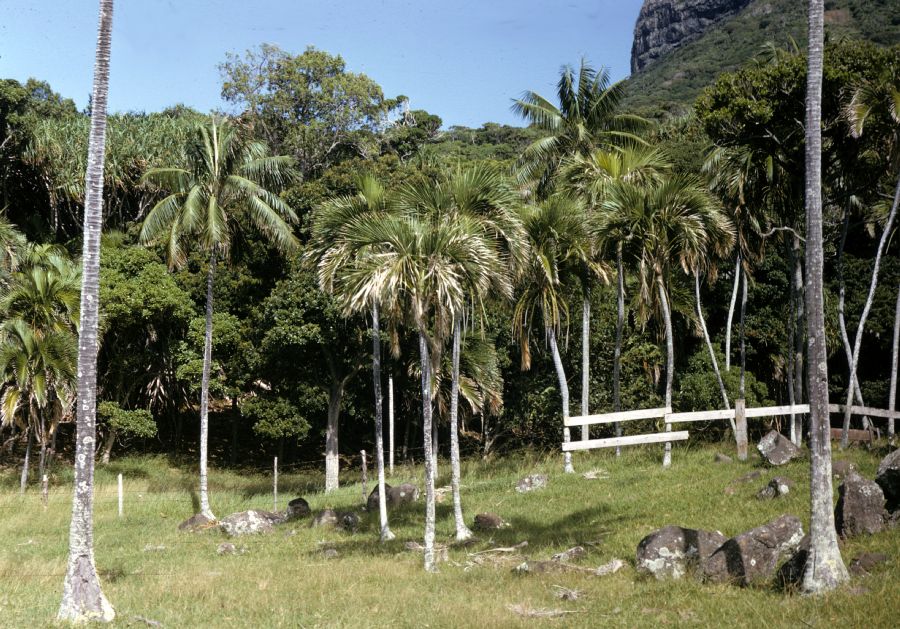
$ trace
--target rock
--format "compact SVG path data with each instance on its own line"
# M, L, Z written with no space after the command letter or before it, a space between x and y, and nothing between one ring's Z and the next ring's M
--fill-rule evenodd
M845 460L832 461L832 476L838 479L843 479L850 471L856 469L852 462Z
M875 481L881 488L887 504L886 505L889 512L894 512L900 510L900 449L897 449L882 459L877 470Z
M518 481L516 488L517 493L524 493L546 487L548 480L548 476L544 474L533 474L525 477Z
M775 582L783 589L792 589L800 586L807 562L809 549L809 536L805 535L799 544L797 549L788 560L784 562L777 572Z
M850 562L849 570L852 574L859 575L865 575L871 573L874 567L888 561L888 556L882 553L874 553L866 552L859 555Z
M644 574L651 574L658 579L673 578L680 578L690 569L695 567L724 543L727 539L719 532L713 532L685 528L670 525L655 531L641 540L637 548L636 559L637 572Z
M307 517L312 513L308 502L301 496L290 501L285 512L285 520L288 521Z
M375 513L379 511L379 503L380 495L378 482L376 484L372 491L369 495L366 504L366 511ZM388 498L390 494L391 486L387 483L385 483L385 500L387 506Z
M587 552L583 546L576 546L565 551L554 554L551 558L553 561L566 562L586 556Z
M804 537L801 521L796 516L784 515L762 526L758 527L727 540L714 552L705 561L701 560L701 573L706 580L717 582L731 582L743 585L771 579L783 561L797 552Z
M543 574L567 572L571 570L565 564L555 561L533 561L529 560L522 563L515 567L512 571L518 574Z
M339 554L337 550L333 548L327 548L323 550L323 555L325 559L333 559L338 558Z
M404 483L398 486L386 490L386 495L388 507L392 508L400 505L417 501L419 496L419 491L416 486L408 483Z
M716 453L714 457L714 463L732 463L733 459L726 455L720 453Z
M474 528L483 531L499 529L509 525L496 514L492 513L480 513L475 516L474 521Z
M336 512L331 509L325 509L316 515L310 525L312 528L325 527L336 527L338 524L338 517Z
M232 554L236 554L236 549L233 543L224 542L219 544L216 551L218 555Z
M787 477L777 476L770 481L763 489L758 492L757 498L762 500L767 499L772 499L789 493L791 488L794 486L794 482Z
M273 529L271 517L273 515L268 512L252 510L242 512L234 513L219 522L219 525L224 532L231 537L250 534L270 533Z
M196 514L178 525L178 530L182 531L193 532L209 528L215 525L216 521L207 517L202 514Z
M617 572L626 565L625 561L615 558L605 564L598 567L595 571L596 576L606 576Z
M795 458L800 454L800 450L788 439L775 430L772 430L758 443L757 448L764 458L769 464L777 466L785 464Z
M358 529L359 523L359 516L352 512L337 512L338 527L348 532L354 532Z
M835 510L835 524L838 534L845 538L863 534L873 534L881 531L884 526L884 509L885 499L882 490L878 484L861 476L856 471L851 471L840 485L838 489L839 496Z

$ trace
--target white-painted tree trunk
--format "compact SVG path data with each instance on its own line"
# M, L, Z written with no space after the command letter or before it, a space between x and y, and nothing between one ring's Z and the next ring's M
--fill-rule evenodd
M590 295L589 290L585 288L585 295L583 299L582 326L582 379L581 402L581 411L582 415L589 415L589 409L590 350ZM582 426L582 440L587 440L590 438L588 425Z
M731 408L729 400L721 374L705 321L701 303L699 273L695 272L695 293L697 313L705 343L706 343L715 375L717 379L724 405L727 410ZM734 420L730 419L732 431L735 430Z
M564 443L569 443L571 439L570 431L569 427L565 426L565 421L569 416L569 391L566 376L559 351L555 333L551 328L548 335L554 364L557 374L562 402L562 413L564 425L563 432L563 439ZM571 452L564 452L564 473L574 473Z
M375 441L379 506L380 538L382 542L391 540L396 537L389 528L386 501L384 453L383 442L383 410L381 384L381 351L379 312L377 302L372 308L373 322L373 378L375 401Z
M665 400L665 407L670 408L672 404L673 383L674 369L674 354L673 335L671 317L666 291L661 277L657 277L658 290L663 312L665 330L667 353L666 381ZM667 468L671 466L672 456L672 446L671 442L666 442L665 447L663 463L663 467ZM665 432L671 432L671 424L666 423Z
M77 379L77 399L73 505L69 536L69 554L61 604L56 618L61 621L75 623L95 621L111 622L115 617L115 612L103 593L94 561L93 532L93 490L96 431L97 357L98 352L100 243L102 224L103 173L105 154L106 121L113 0L101 0L92 97L92 109L87 164L82 257L82 289L81 293Z
M424 569L429 572L437 572L434 554L435 526L434 461L432 457L432 407L431 384L431 361L427 338L421 330L419 336L420 355L422 375L423 431L425 478L425 496L426 510L424 540Z
M209 505L208 478L208 458L209 386L211 366L213 322L213 285L216 262L216 255L214 251L210 257L207 281L206 314L201 391L200 414L200 483L199 487L200 507L201 514L210 519L216 519Z
M460 454L458 428L458 408L460 371L459 364L460 359L461 327L459 320L455 320L454 325L452 355L452 362L450 412L451 463L451 482L456 532L456 541L463 541L472 537L472 533L466 525L464 520L461 503L460 484L461 473L460 468Z
M340 383L333 381L330 388L326 435L325 470L325 492L336 491L339 487L339 463L338 442L340 402L342 395Z
M735 265L735 275L728 313L726 326L725 349L725 370L730 372L731 360L731 335L732 325L741 274L741 254L738 252Z
M807 326L809 378L811 479L811 507L808 556L801 587L805 594L819 594L833 589L849 578L840 554L834 520L828 389L827 358L824 313L821 172L821 104L824 38L824 0L809 0L809 62L806 121L806 215Z

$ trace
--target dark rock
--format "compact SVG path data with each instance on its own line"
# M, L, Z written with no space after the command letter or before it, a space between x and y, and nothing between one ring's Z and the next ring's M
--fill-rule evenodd
M797 457L801 451L788 439L775 430L772 430L758 443L757 448L764 458L769 464L778 466L786 463Z
M886 501L888 511L893 512L900 510L900 448L885 456L880 463L877 470L875 481L881 488Z
M777 476L770 481L757 495L757 498L762 500L775 498L789 493L791 488L794 486L794 482L787 477Z
M372 491L369 495L366 504L366 510L369 512L377 512L379 509L379 503L380 495L378 482L376 484ZM388 483L385 483L385 500L387 504L390 493L391 487Z
M195 514L177 526L179 531L194 532L205 529L210 528L215 525L216 521L207 517L202 514Z
M835 509L835 523L837 532L843 537L850 537L863 534L872 534L882 531L884 524L884 507L885 501L883 493L879 485L875 482L867 479L852 470L838 488L839 497Z
M834 478L841 479L845 478L850 471L856 469L852 462L845 460L837 460L832 462L832 474Z
M766 524L741 534L726 541L705 561L701 561L701 571L704 579L715 582L731 582L741 585L748 585L754 582L769 580L776 575L776 570L785 559L796 553L804 536L801 521L796 516L784 515Z
M312 528L325 527L336 527L338 524L338 515L333 509L325 509L316 515L310 525Z
M792 589L798 587L801 583L807 562L809 551L809 536L805 535L799 544L797 549L789 559L783 563L776 573L776 582L783 589Z
M874 553L866 552L861 554L852 560L849 566L849 570L852 574L859 575L863 575L871 573L876 566L888 561L888 556L882 553Z
M714 457L714 463L732 463L733 459L725 454L717 453Z
M497 530L507 525L497 514L491 513L480 513L475 516L474 521L474 528L478 530Z
M586 556L587 552L583 546L576 546L574 547L562 552L554 554L551 558L553 561L566 562Z
M360 521L358 515L352 512L338 512L337 515L338 524L339 528L349 532L355 532L358 528Z
M219 525L224 532L230 536L238 536L242 535L268 533L273 530L273 526L271 516L275 515L268 512L251 510L232 514L220 521Z
M288 521L307 517L312 513L308 502L301 496L290 501L285 512L285 519Z
M651 574L658 579L682 577L688 570L697 566L725 542L726 538L719 532L713 532L684 528L670 525L655 531L641 540L637 548L636 559L637 572L644 574Z
M546 487L548 480L548 476L544 474L533 474L525 477L518 481L516 488L517 493L524 493Z
M386 501L389 508L400 506L400 505L417 501L419 496L419 491L416 486L408 483L404 483L398 486L386 490Z

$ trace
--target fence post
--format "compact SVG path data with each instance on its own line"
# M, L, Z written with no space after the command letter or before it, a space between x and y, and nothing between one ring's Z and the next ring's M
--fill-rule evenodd
M48 477L45 473L42 478L41 484L42 498L42 502L45 509L48 505L48 492L49 488Z
M120 473L117 478L118 492L118 516L119 518L123 517L123 475Z
M274 459L273 470L274 470L273 477L273 512L278 512L278 459L277 455Z
M366 504L367 500L367 474L366 451L361 449L362 477L362 495L363 503Z
M746 461L748 457L748 435L745 400L746 399L740 398L735 400L735 433L738 459L742 461Z
M388 407L389 429L389 474L393 476L394 467L394 412L393 379L390 375L388 383Z

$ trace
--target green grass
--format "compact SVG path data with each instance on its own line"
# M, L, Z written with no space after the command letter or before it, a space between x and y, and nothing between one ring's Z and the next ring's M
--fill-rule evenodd
M306 528L305 523L284 524L271 535L234 540L244 554L219 557L215 548L226 538L217 531L189 534L177 532L177 524L193 513L193 469L171 466L166 458L125 458L98 471L94 544L105 590L118 613L117 626L142 626L135 616L159 621L166 627L339 627L564 626L568 627L719 626L895 627L900 608L900 530L848 541L842 546L845 562L863 551L886 552L892 559L874 575L853 580L850 586L866 588L862 594L847 588L818 599L790 596L768 589L705 585L691 579L661 583L639 577L633 569L635 547L644 534L669 523L717 530L731 536L786 512L808 519L808 461L798 461L778 470L764 469L763 477L725 495L723 488L759 463L713 464L713 448L675 447L673 468L661 469L661 448L631 449L618 460L608 452L575 455L578 472L602 468L609 477L598 481L561 473L561 457L521 454L486 463L472 461L464 465L464 507L469 523L476 512L494 511L512 524L471 548L454 548L436 576L423 573L420 555L404 550L404 542L422 538L423 502L392 513L392 527L399 539L386 545L377 542L377 518L365 520L357 534ZM14 488L14 470L3 471L0 501L0 627L51 627L61 596L71 495L62 468L45 510L35 489L22 498ZM526 556L540 560L576 544L592 543L582 565L596 567L617 556L629 565L614 576L599 578L579 574L515 575L508 565L473 565L468 553L494 545L511 545L527 539ZM219 516L250 508L271 509L271 478L261 474L212 471L212 505ZM334 494L309 493L323 481L318 473L281 475L281 502L302 493L313 507L359 508L361 488L346 476L344 488ZM774 475L793 477L798 487L783 499L761 503L753 495ZM522 619L507 608L510 604L575 611L561 619ZM522 495L513 490L517 478L538 471L551 475L548 488ZM438 505L438 542L449 542L454 531L450 500ZM860 449L835 455L852 459L871 478L879 458ZM117 518L115 474L125 474L125 518ZM389 482L421 482L421 468L400 468ZM557 585L582 591L577 601L559 601L554 594ZM337 559L324 559L322 543L339 551ZM449 466L442 461L442 483L448 482Z

